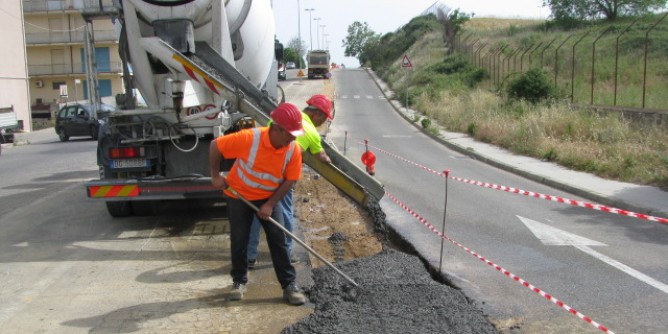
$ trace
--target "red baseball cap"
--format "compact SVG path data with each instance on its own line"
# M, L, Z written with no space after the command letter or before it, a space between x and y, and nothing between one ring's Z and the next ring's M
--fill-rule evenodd
M271 112L270 116L274 122L287 131L295 137L303 135L304 131L302 125L302 116L301 112L298 107L293 104L289 103L282 103L276 108Z
M333 120L332 111L332 104L330 100L327 96L320 94L316 94L311 97L306 103L310 106L314 107L322 111L326 115L328 119Z

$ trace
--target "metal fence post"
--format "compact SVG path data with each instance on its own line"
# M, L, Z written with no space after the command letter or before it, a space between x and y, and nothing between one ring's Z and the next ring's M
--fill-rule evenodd
M612 27L609 27L606 29L593 41L592 46L592 59L591 80L591 89L590 104L593 104L594 98L594 94L595 74L595 61L596 55L595 57L596 44L600 38L604 35L609 31L610 31Z
M559 63L559 59L558 54L559 50L570 38L574 36L575 35L569 35L555 50L555 62L554 71L555 69L554 76L554 85L556 89L558 87L557 82Z
M621 36L625 33L630 30L630 29L635 23L639 21L640 17L638 18L637 18L628 26L616 37L615 54L615 58L614 81L614 100L613 105L616 106L617 104L618 74L618 70L619 48L619 40Z
M576 60L575 53L575 49L578 44L592 31L590 30L581 35L583 36L575 42L572 47L572 61L571 82L571 103L574 103L574 99L575 73Z
M642 108L645 108L646 96L646 92L647 70L647 57L648 51L649 37L648 36L650 31L654 29L660 22L664 20L668 13L666 13L666 14L647 30L645 35L644 56L643 84L642 91L643 91L642 96Z

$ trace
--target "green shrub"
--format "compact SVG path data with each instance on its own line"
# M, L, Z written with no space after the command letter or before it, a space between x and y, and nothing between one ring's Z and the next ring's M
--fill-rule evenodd
M421 121L421 124L424 129L428 129L431 125L431 120L427 118L423 118Z
M467 132L470 136L475 137L477 129L477 127L475 123L470 123L467 128Z
M517 78L510 82L507 93L510 98L517 99L523 99L535 104L539 101L554 97L554 89L547 74L541 69L534 68L524 73Z

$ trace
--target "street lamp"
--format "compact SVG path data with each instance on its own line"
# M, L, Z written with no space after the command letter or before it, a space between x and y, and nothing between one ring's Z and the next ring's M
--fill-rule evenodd
M301 65L301 49L302 45L301 38L300 16L301 16L300 3L300 2L301 1L297 0L298 10L298 37L299 47L297 51L299 56L299 66L300 70L302 68Z
M318 22L316 22L316 27L317 31L316 40L318 44L318 49L320 49L319 46L319 22L321 19L321 18L317 17L319 18L313 18L313 21L319 21Z
M310 41L310 48L312 51L313 47L312 40L313 42L312 33L312 27L311 25L312 21L311 16L311 12L315 10L314 8L308 8L304 10L308 12L309 12L309 23Z
M322 29L322 41L323 39L322 49L324 49L324 40L325 30L324 30L326 26L327 25L320 25L320 26Z
M329 34L323 34L323 49L328 50L329 38L328 40Z

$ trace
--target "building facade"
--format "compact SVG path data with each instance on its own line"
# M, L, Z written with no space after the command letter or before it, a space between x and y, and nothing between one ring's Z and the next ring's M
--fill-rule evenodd
M92 101L96 89L103 102L113 104L115 94L123 93L122 64L118 51L118 41L113 22L108 14L113 12L113 0L22 0L23 8L31 109L33 118L48 118L63 103L78 101ZM96 72L94 76L86 70L89 59Z
M25 48L22 11L21 2L17 1L0 1L0 39L3 43L0 49L0 58L2 61L0 64L0 109L10 108L14 110L24 130L31 131L31 121L28 77Z

